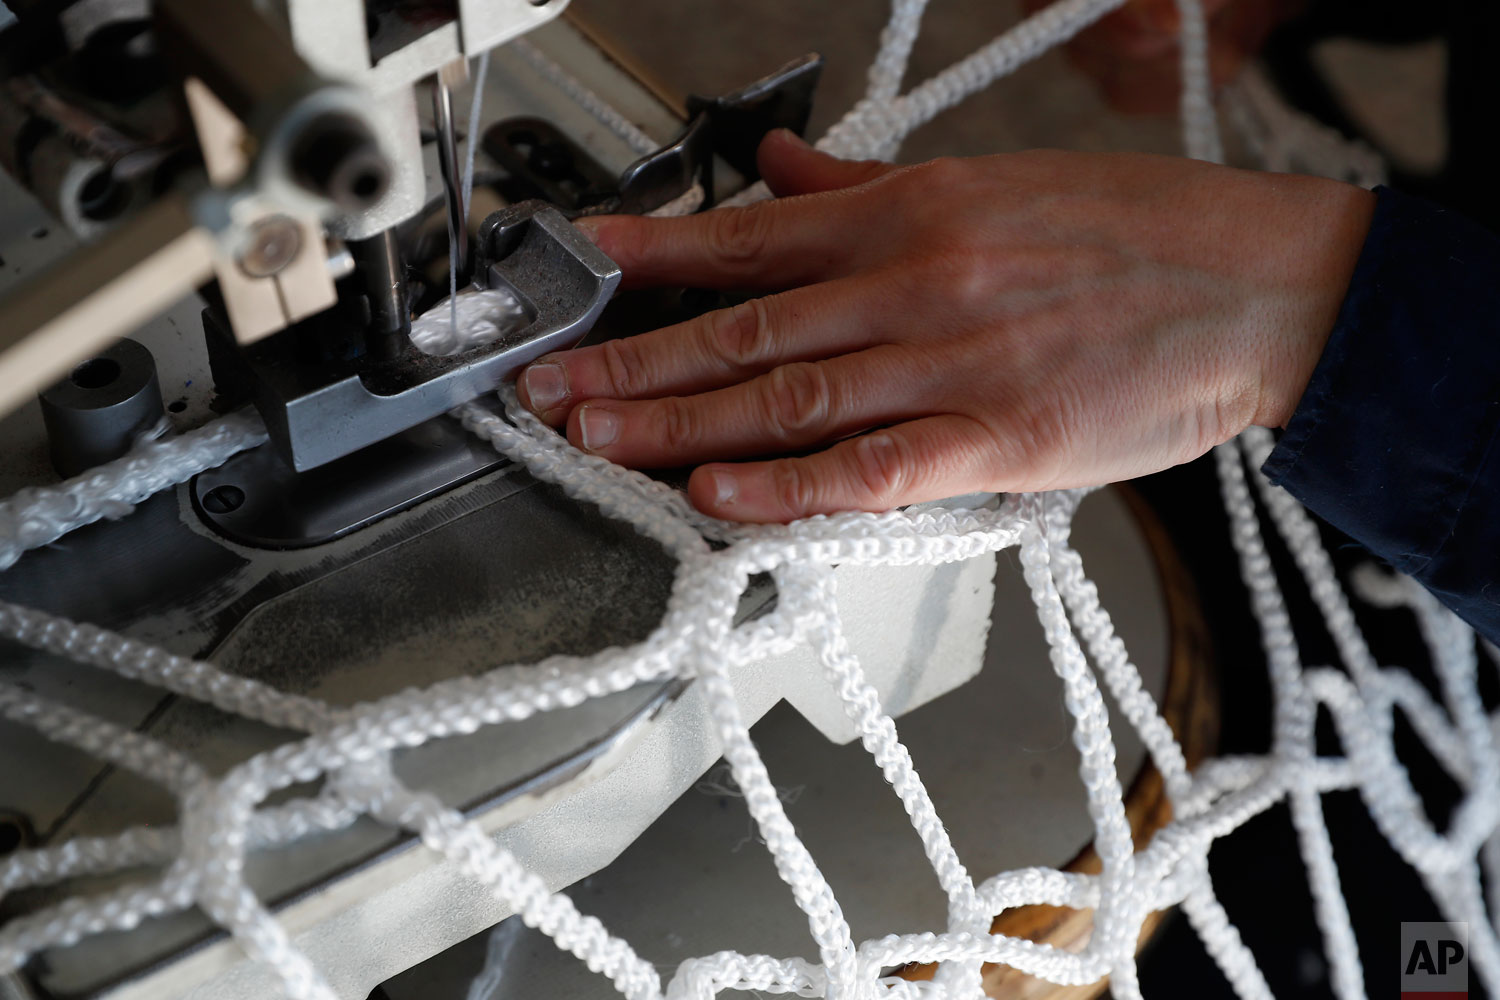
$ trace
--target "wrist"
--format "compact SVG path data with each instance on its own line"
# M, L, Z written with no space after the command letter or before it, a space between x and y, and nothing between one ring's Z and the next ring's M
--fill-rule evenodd
M1285 281L1286 297L1269 310L1269 318L1276 327L1268 339L1270 350L1263 362L1262 392L1253 424L1269 427L1284 427L1292 418L1334 329L1369 230L1375 202L1374 193L1350 184L1308 178L1300 197L1290 200L1284 217L1289 226L1281 231L1284 265L1277 268L1279 281Z

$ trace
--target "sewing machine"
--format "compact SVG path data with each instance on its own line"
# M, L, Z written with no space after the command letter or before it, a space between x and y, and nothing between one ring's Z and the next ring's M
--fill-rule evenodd
M620 271L568 222L584 212L648 212L697 191L708 206L752 181L754 145L769 127L805 127L820 64L804 58L731 95L679 102L554 0L276 0L256 6L245 0L34 0L4 29L0 203L0 496L72 476L126 453L144 435L185 430L237 408L254 407L270 441L147 501L128 517L83 528L0 573L0 598L107 627L339 705L496 666L640 640L658 623L667 599L672 561L652 543L534 480L443 414L492 393L523 364L550 350L666 324L717 303L697 292L613 297ZM675 680L414 749L397 758L398 775L473 816L556 889L604 870L701 778L720 752L694 688ZM431 858L410 834L364 820L251 856L250 881L344 997L402 996L399 974L500 922L508 912ZM984 561L840 575L840 596L854 647L895 715L930 703L980 672L992 619L1028 639L1003 650L1045 661L1019 575ZM264 973L193 911L50 951L0 986L0 997L245 998L269 995ZM170 800L144 781L0 723L0 850L175 821ZM222 770L289 736L74 664L0 644L0 675L157 736ZM1119 551L1113 606L1142 623L1132 646L1162 695L1169 681L1168 597L1133 581L1157 559L1123 502L1111 496L1078 530ZM735 676L742 703L776 726L816 730L829 748L855 735L808 654L795 653ZM450 256L457 255L458 287L505 288L521 303L522 322L500 339L452 354L426 354L410 339L411 321L448 295ZM1074 766L1041 697L995 703L994 726L1034 752L1000 768L1017 789ZM1063 863L1087 845L1088 818L1077 808L1006 842L994 864ZM479 130L471 134L453 101L482 52L491 51ZM62 898L65 890L31 889L0 900L0 922ZM598 94L639 133L609 127L578 100ZM745 619L774 603L774 587L756 581L742 599ZM477 143L473 195L463 193L463 155ZM1140 769L1141 747L1125 744L1121 771Z

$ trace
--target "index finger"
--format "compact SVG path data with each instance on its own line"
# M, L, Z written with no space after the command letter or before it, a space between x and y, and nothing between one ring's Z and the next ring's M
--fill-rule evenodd
M850 228L858 220L849 200L838 191L765 201L741 207L729 207L678 218L657 218L625 215L585 217L574 223L621 266L624 287L678 286L762 291L788 288L843 274L859 238Z

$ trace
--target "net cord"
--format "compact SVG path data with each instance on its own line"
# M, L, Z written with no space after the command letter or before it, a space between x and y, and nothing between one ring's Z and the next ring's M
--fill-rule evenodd
M245 852L344 827L362 814L410 831L633 1000L711 997L727 988L841 998L978 996L981 963L998 962L1059 984L1088 984L1108 974L1115 997L1140 996L1133 952L1148 913L1178 903L1240 997L1270 997L1265 979L1213 891L1207 857L1213 842L1283 800L1291 807L1336 996L1363 997L1362 967L1321 807L1323 793L1357 788L1381 831L1423 879L1446 919L1468 921L1473 962L1487 990L1500 993L1500 949L1480 883L1481 866L1500 883L1500 754L1476 685L1479 664L1474 634L1412 581L1367 569L1353 580L1362 600L1414 612L1438 673L1440 699L1399 669L1375 664L1308 514L1257 472L1272 440L1257 428L1214 450L1232 539L1262 637L1275 696L1269 755L1211 760L1192 773L1068 540L1072 515L1088 491L1007 497L997 510L944 509L818 517L784 526L745 526L708 519L667 486L577 451L506 394L503 417L476 403L454 411L465 427L534 474L660 543L680 563L663 620L648 638L632 647L506 666L341 709L94 627L0 601L0 636L303 735L215 776L160 742L9 684L0 684L0 716L162 784L179 802L179 827L140 828L17 852L0 861L0 894L106 872L142 870L140 881L13 918L0 928L0 973L17 970L33 954L195 905L277 976L287 997L329 1000L334 992L243 880ZM655 968L456 812L393 777L392 752L672 677L700 683L731 771L782 878L806 916L820 962L723 952L685 961L665 986ZM1102 871L1094 876L1034 867L996 874L976 886L958 856L906 749L841 632L832 567L933 564L987 556L1015 546L1070 714ZM812 647L867 749L907 811L950 907L944 931L855 942L835 896L791 824L740 713L729 668L801 645ZM1121 0L1060 0L926 82L899 92L925 2L895 0L864 98L818 144L839 156L893 156L910 130L1087 26ZM235 414L177 438L146 442L129 455L57 486L23 491L0 505L0 570L85 523L125 516L142 500L265 440L255 417ZM1130 839L1104 691L1143 741L1172 801L1174 819L1139 850ZM1333 637L1344 670L1304 666L1260 531L1261 508L1291 550ZM1194 0L1182 0L1183 135L1189 155L1219 160L1202 11ZM1466 794L1446 832L1435 831L1390 744L1398 708ZM1093 909L1094 935L1078 952L988 932L991 918L1009 907L1039 903ZM735 626L738 596L755 573L771 573L780 595L771 615ZM1345 756L1317 757L1312 724L1324 708L1333 718ZM931 984L881 978L881 969L913 962L944 963ZM267 794L325 775L319 795L262 808ZM692 191L668 211L697 211Z

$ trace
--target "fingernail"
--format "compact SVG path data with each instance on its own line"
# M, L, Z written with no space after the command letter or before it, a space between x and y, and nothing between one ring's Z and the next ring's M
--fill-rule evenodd
M619 418L614 412L585 405L580 411L580 427L583 450L595 452L615 442L619 429Z
M541 362L529 366L522 375L531 410L536 413L543 414L561 404L568 396L568 381L565 369L560 365L549 362Z
M598 244L598 235L600 228L600 224L598 219L594 217L583 217L573 221L573 225L594 243Z
M723 506L733 502L736 498L738 485L736 476L728 471L715 469L709 472L709 476L714 492L714 502L716 506Z
M788 128L783 127L774 130L780 137L794 145L804 148L809 148L809 143L802 137L795 132Z

